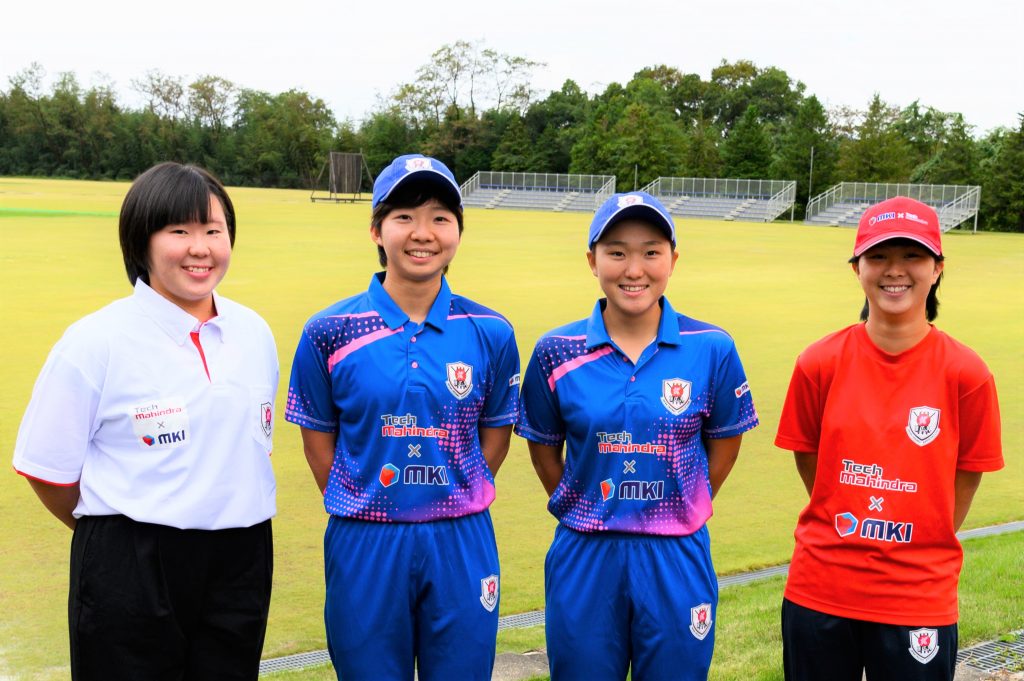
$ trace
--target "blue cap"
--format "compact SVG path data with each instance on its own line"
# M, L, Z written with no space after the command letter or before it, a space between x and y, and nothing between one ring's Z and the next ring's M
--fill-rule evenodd
M383 201L399 186L413 178L418 182L433 183L442 194L447 194L456 204L462 207L462 200L460 188L452 172L441 161L419 154L410 154L397 157L376 178L373 189L372 208L374 209Z
M614 194L598 208L591 223L589 233L588 248L592 250L594 245L608 229L624 219L639 219L659 227L665 232L675 249L676 237L674 221L666 208L654 196L642 191Z

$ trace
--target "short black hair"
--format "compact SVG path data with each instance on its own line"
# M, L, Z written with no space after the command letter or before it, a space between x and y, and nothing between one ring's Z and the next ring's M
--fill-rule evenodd
M937 291L941 283L944 272L942 272L934 284L930 288L926 301L926 318L928 322L933 322L937 317L940 303L937 297ZM910 239L900 238L896 238L881 242L899 245L912 245L921 247L937 262L944 261L944 256L935 254L929 249L918 242ZM862 322L868 320L869 310L868 300L865 296L865 300L859 317ZM860 256L855 256L850 258L849 263L854 264L858 263Z
M450 193L441 191L434 183L409 181L401 185L374 209L371 216L371 226L379 231L384 220L391 211L398 209L416 208L432 200L436 200L456 216L459 235L463 233L464 226L463 209L460 205L452 201ZM387 256L382 246L378 245L378 260L382 267L387 268ZM447 265L443 271L447 272Z
M208 171L195 165L185 165L173 162L163 162L148 169L135 179L122 204L119 220L119 238L127 275L132 285L140 278L149 285L149 244L151 236L168 225L183 224L193 222L206 223L209 218L210 197L214 197L219 201L224 211L230 243L233 248L235 237L235 215L232 202L220 181Z

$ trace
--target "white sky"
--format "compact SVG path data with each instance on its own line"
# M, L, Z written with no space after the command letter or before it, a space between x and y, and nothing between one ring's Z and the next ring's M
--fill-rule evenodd
M339 119L360 119L400 83L414 80L415 72L439 46L460 40L483 40L485 47L547 63L535 74L534 85L544 95L570 77L591 94L614 82L625 83L639 68L662 63L708 78L720 60L749 59L760 67L777 66L801 82L827 106L844 105L864 109L875 91L889 104L904 106L917 99L940 110L962 112L979 134L997 126L1017 126L1017 113L1024 110L1024 3L1019 0L705 0L699 4L682 0L451 0L436 2L398 0L249 2L206 0L97 0L8 2L0 14L0 89L8 89L8 78L35 61L45 67L49 82L60 71L73 71L85 87L105 77L113 81L123 103L138 104L129 82L154 69L189 80L201 74L219 75L241 86L275 93L297 87L325 100Z

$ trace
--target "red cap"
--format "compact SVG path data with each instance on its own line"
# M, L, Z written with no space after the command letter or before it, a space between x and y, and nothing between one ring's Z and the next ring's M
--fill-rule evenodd
M919 201L903 196L898 196L870 206L860 218L853 256L858 257L871 247L890 239L903 238L916 241L937 256L942 255L941 246L941 234L938 217L934 209Z

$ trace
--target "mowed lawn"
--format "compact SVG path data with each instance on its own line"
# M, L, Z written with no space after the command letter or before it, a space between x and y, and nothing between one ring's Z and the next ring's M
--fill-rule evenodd
M717 570L729 573L786 562L791 553L793 525L806 497L789 455L771 445L795 355L810 342L857 319L863 296L848 264L854 231L787 223L759 224L686 220L679 222L679 261L667 293L678 311L724 326L735 338L748 373L762 425L745 436L740 461L716 501L711 528ZM306 468L297 428L283 421L283 401L296 340L305 319L336 300L363 290L377 268L375 248L368 238L369 205L311 204L307 192L238 188L230 190L238 213L238 234L231 270L219 290L263 314L275 332L281 360L274 461L278 482L275 589L265 653L268 658L323 647L321 538L325 519L321 499ZM3 316L0 406L0 451L9 463L21 415L46 354L70 322L130 292L117 243L117 213L128 184L0 178L0 312ZM946 236L947 270L938 325L979 352L996 376L1001 399L1007 469L985 477L967 527L1024 519L1024 393L1024 235L952 233ZM548 329L589 314L599 290L583 256L589 215L468 210L463 242L448 278L454 290L504 313L515 326L524 367L536 338ZM0 676L66 678L66 599L69 532L45 512L21 477L9 471L0 476ZM554 527L523 442L516 437L498 480L498 499L492 509L502 560L502 614L512 614L543 606L543 558Z

